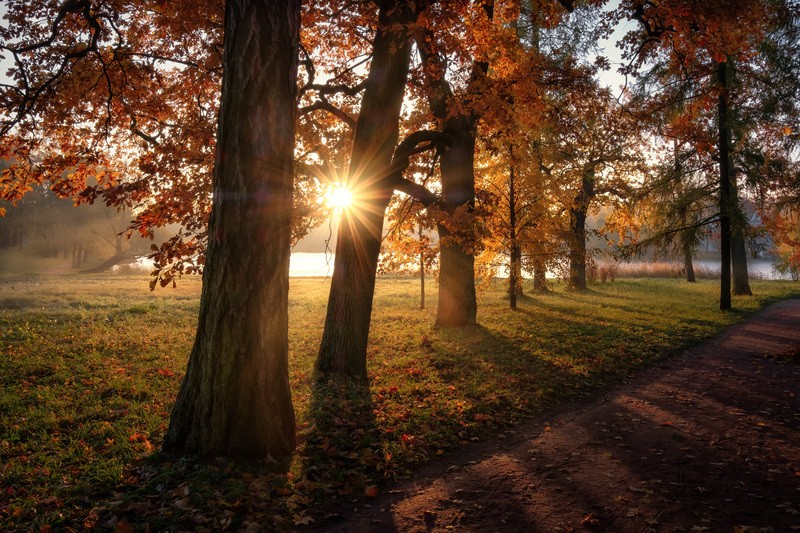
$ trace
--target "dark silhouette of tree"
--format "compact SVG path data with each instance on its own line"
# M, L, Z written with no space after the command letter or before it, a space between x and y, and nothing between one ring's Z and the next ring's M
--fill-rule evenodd
M261 2L254 0L228 0L226 4L223 82L208 245L196 339L165 438L164 449L207 455L221 454L257 458L271 458L286 467L295 447L295 422L288 380L288 275L290 250L294 136L300 0Z

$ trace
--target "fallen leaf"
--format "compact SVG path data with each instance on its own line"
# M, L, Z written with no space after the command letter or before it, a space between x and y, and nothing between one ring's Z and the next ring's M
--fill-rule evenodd
M602 521L600 517L594 513L590 513L583 518L581 522L581 526L586 527L597 527L601 526Z
M315 521L311 516L306 515L304 511L294 517L294 525L298 526L299 525L309 525Z
M379 492L379 491L378 487L374 485L370 485L365 488L365 495L369 497L374 498L378 496Z

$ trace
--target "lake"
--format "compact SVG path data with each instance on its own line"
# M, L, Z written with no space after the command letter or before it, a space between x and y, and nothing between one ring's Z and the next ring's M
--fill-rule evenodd
M303 252L292 254L290 262L290 277L329 277L333 274L334 253L311 253ZM770 260L759 259L755 260L751 259L748 262L748 272L752 278L767 279L783 279L790 280L790 275L782 275L774 271L774 262ZM718 273L720 269L719 261L709 260L695 260L694 264L696 269L704 269ZM675 263L680 268L682 263ZM547 277L555 277L554 274Z

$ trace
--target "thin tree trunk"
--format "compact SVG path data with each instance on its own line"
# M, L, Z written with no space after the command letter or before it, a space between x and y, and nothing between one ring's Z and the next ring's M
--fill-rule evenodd
M411 43L410 26L418 16L416 3L410 0L398 3L382 2L379 13L378 29L373 45L373 56L354 136L348 185L354 196L354 207L343 212L339 228L335 260L324 330L315 369L324 375L340 375L367 379L366 354L379 252L381 243L384 214L393 193L394 185L388 178L388 171L398 136L398 124L410 62Z
M728 92L729 86L727 61L718 64L718 80L721 91L718 101L718 117L719 139L718 143L720 180L720 199L719 203L720 215L720 241L721 263L720 299L720 310L731 310L731 224L730 211L732 203L730 172L731 163L730 156L731 135L730 130L728 106Z
M420 287L420 310L425 310L425 252L422 248L423 238L423 227L421 223L420 223L418 231L420 245L421 247L419 257L419 265Z
M282 468L287 466L295 446L295 421L288 378L288 275L290 250L297 56L299 32L299 0L275 0L269 3L252 0L230 0L226 1L223 84L218 129L213 198L197 335L164 441L164 449L209 456L222 455L274 459Z
M749 283L747 265L747 254L743 229L737 224L732 229L731 249L732 279L733 283L732 294L737 295L752 295L752 291Z
M586 221L590 200L595 196L594 184L595 172L593 166L589 165L583 171L580 191L575 200L575 204L570 210L570 229L569 276L568 287L575 290L583 290L587 289L586 278Z
M459 215L460 226L454 235L444 224L439 224L440 246L439 294L437 312L436 325L446 327L461 327L477 323L477 308L474 275L474 260L473 249L474 229L470 218L475 199L474 178L475 124L474 120L461 118L448 121L450 125L444 129L453 141L442 155L440 162L443 199L449 215Z
M691 246L685 245L683 249L684 261L684 265L686 273L686 278L687 282L696 282L695 274L693 264L693 259Z
M745 218L738 197L738 189L735 183L735 173L732 180L732 201L736 211L736 222L732 223L731 234L732 289L732 294L737 295L752 295L752 291L749 283L747 265L747 253L744 232Z
M510 232L509 236L510 244L509 285L508 289L511 309L517 309L517 291L518 291L521 251L517 242L516 225L517 221L516 219L515 170L513 156L513 148L509 145L509 155L511 163L509 167L509 224Z

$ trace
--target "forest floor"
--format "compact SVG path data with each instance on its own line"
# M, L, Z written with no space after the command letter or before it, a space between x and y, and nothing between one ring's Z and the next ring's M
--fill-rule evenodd
M609 391L564 406L481 443L477 443L426 466L407 481L391 486L376 498L360 498L313 526L314 531L500 531L727 532L800 532L800 299L784 301Z

